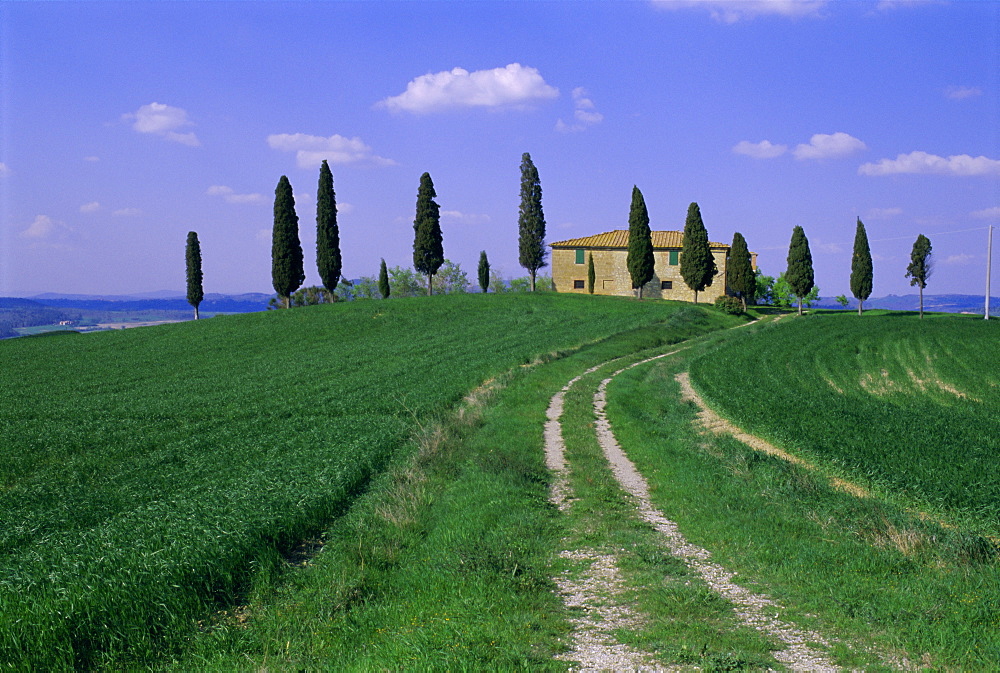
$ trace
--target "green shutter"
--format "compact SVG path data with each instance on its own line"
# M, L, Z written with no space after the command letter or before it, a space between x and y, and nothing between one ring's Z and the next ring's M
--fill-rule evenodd
M669 253L669 265L674 266L678 265L678 259L679 251L675 250L671 250Z
M585 249L576 249L576 264L585 264Z

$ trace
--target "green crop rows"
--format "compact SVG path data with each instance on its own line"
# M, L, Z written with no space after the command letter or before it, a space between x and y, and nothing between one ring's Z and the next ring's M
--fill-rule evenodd
M486 379L540 355L669 318L678 308L668 303L544 294L528 296L470 295L341 304L118 332L19 339L0 346L0 667L62 669L148 659L191 633L197 621L244 595L275 564L280 552L316 531L345 508L420 423L445 410Z
M906 315L820 315L755 329L691 364L692 379L712 406L744 428L810 456L850 477L912 500L939 513L973 517L995 535L1000 517L1000 368L1000 323L951 316L922 319Z

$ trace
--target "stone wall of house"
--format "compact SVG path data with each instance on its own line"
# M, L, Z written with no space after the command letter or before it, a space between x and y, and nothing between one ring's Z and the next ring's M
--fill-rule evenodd
M626 296L634 296L626 263L628 251L620 249L604 249L586 250L583 264L576 264L576 249L554 248L551 254L550 262L554 287L558 292L587 293L587 260L589 255L593 255L595 270L594 294ZM654 255L654 278L643 287L643 297L658 298L693 302L695 293L688 288L681 277L679 265L669 265L669 251L655 250ZM711 303L725 292L726 250L713 251L719 273L711 286L698 294L699 303ZM661 289L663 280L672 283L671 289ZM581 282L583 287L573 286Z

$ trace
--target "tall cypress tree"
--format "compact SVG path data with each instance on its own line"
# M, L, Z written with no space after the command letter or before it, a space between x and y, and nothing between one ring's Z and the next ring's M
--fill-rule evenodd
M339 281L342 269L342 261L339 240L336 200L333 183L333 177L327 161L323 160L320 170L317 197L317 212L316 216L317 228L317 267L322 282L328 293L332 295Z
M858 217L852 260L850 286L853 296L859 301L858 314L862 316L863 308L863 302L871 295L873 288L873 263L866 231L862 221Z
M290 308L290 295L300 287L305 278L303 263L303 253L298 233L298 218L295 212L292 187L286 176L282 175L275 190L274 221L272 236L272 284L275 291L284 303L286 308Z
M204 297L201 250L199 240L196 232L192 231L187 234L186 252L187 301L194 309L194 319L199 320L199 305Z
M478 267L478 280L482 293L487 294L490 282L490 265L488 260L486 250L481 251Z
M430 174L426 172L420 178L416 207L416 216L414 222L415 237L413 247L414 268L420 273L427 275L427 296L432 294L432 278L444 261L442 233L440 227L439 205L434 201L436 194Z
M391 291L387 268L384 258L381 260L378 281L378 288L383 300L389 297Z
M909 284L919 286L919 305L920 317L923 318L923 291L931 274L932 266L930 258L932 250L931 241L921 233L915 241L911 253L911 261L907 268L906 277L912 278Z
M546 265L544 243L545 233L545 221L541 203L542 193L538 172L528 152L524 152L520 166L521 174L519 218L519 264L529 271L531 282L531 291L535 290L536 271Z
M802 315L802 300L812 289L814 282L814 274L811 254L806 236L802 227L798 225L794 227L787 258L787 269L784 277L798 301L798 315Z
M751 256L745 239L740 232L735 232L726 269L727 273L727 286L732 293L741 300L745 312L748 303L753 303L756 295L756 276L753 269Z
M594 294L594 288L596 280L596 276L593 255L591 252L588 256L587 285L588 294Z
M717 267L709 245L708 235L702 219L699 206L695 201L689 205L682 241L682 249L680 259L680 272L687 286L694 291L694 300L697 304L698 293L711 285L714 277L717 272Z
M638 299L642 299L642 287L652 279L654 270L654 260L648 212L643 196L640 190L635 185L633 189L629 217L629 234L628 238L627 267L630 275L632 286L636 291Z

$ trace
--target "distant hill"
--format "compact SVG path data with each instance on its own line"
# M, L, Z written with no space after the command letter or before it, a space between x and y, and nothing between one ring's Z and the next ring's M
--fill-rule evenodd
M982 314L984 307L984 296L959 294L945 294L941 295L924 295L924 310L934 312L967 313L977 313ZM919 310L919 294L912 294L899 296L890 294L884 297L868 299L865 303L865 308L892 310L898 310L915 311ZM831 297L822 297L815 306L826 309L837 309L841 306ZM1000 315L1000 298L991 296L990 307L990 315ZM857 310L857 301L851 297L849 308Z
M43 306L66 309L108 311L189 310L190 307L183 294L166 291L131 295L87 295L47 293L33 296L29 299ZM200 306L202 313L246 313L266 310L268 302L273 295L261 293L249 293L234 295L211 293L206 295Z

